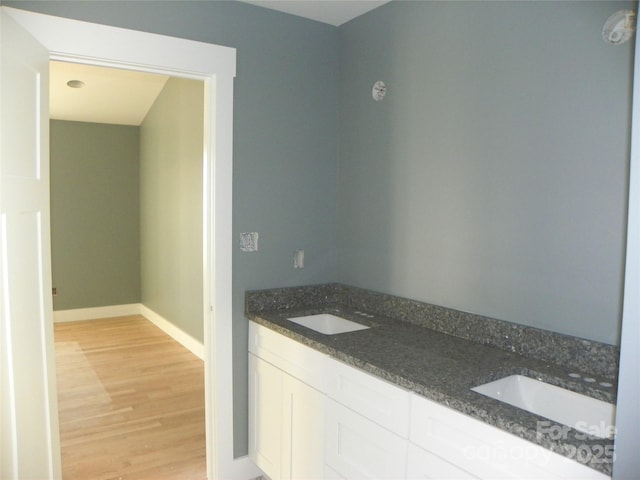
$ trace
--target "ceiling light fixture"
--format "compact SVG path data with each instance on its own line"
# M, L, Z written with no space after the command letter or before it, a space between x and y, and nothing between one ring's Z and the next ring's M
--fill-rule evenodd
M81 88L85 86L85 84L83 81L79 80L71 80L67 82L67 86L71 88Z

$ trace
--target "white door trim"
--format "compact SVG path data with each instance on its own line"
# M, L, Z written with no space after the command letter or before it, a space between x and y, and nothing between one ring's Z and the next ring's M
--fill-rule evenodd
M5 7L1 7L48 50L51 59L153 72L203 80L205 84L204 224L204 305L206 421L208 475L210 479L244 479L258 476L259 472L246 457L233 459L232 338L232 171L233 79L235 75L235 49L177 38L72 20ZM51 352L54 348L51 342L43 347Z
M638 409L638 399L640 395L640 377L638 373L638 365L640 361L640 299L639 291L640 279L640 94L640 39L636 38L634 61L634 72L631 129L631 143L629 177L624 295L622 321L616 414L615 460L613 466L612 479L623 480L637 477L638 467L638 458L637 454L640 449L640 409Z

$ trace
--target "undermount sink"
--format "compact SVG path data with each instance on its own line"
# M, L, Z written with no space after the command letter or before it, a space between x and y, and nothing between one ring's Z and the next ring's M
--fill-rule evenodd
M615 417L615 405L537 380L521 375L513 375L472 388L471 390L536 414L588 434L603 438L613 438L615 431L614 423Z
M323 334L328 335L351 332L370 328L370 327L342 318L332 314L318 314L312 315L298 317L288 318L288 320Z

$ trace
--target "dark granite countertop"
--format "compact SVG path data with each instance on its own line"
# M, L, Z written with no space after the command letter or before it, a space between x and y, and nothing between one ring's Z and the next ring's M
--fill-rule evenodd
M254 311L248 306L246 316L253 321L348 364L354 366L404 388L530 441L610 475L612 465L610 455L613 441L587 435L544 418L472 391L472 387L513 374L521 374L610 402L615 400L615 386L603 387L598 383L610 383L609 379L573 368L533 358L492 346L457 337L418 325L371 312L362 312L346 305L329 304L310 307L278 309L258 309ZM334 335L324 335L289 321L288 317L309 315L319 313L331 313L373 327L369 329ZM571 377L569 373L595 378L594 382L587 383ZM544 422L541 429L538 422Z

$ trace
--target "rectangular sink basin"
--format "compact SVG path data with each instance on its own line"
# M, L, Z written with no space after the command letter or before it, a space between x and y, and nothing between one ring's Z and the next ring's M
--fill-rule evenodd
M472 388L471 390L544 417L588 434L603 438L610 438L614 437L615 405L606 402L534 379L520 375L513 375Z
M356 331L370 328L370 327L342 318L332 314L315 314L317 315L302 316L300 317L288 318L288 320L326 335L331 335Z

